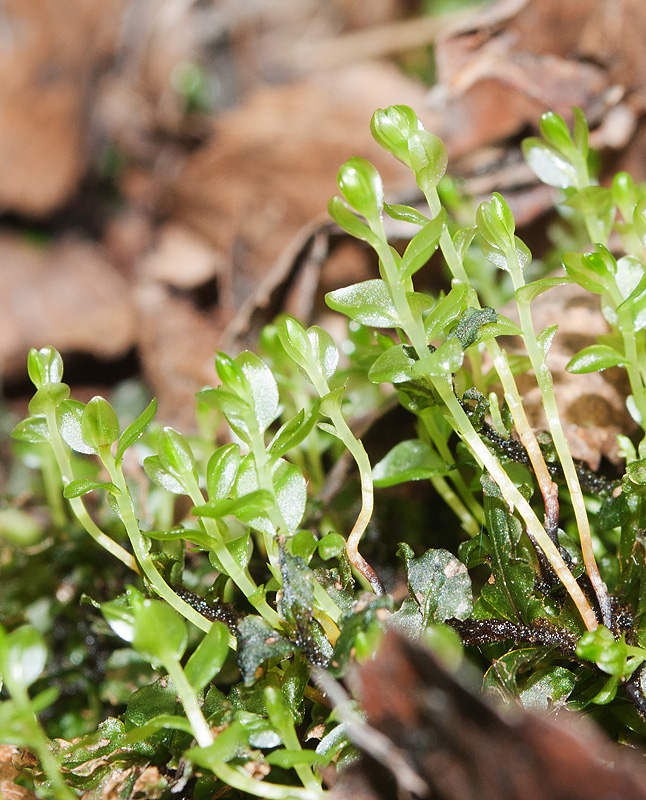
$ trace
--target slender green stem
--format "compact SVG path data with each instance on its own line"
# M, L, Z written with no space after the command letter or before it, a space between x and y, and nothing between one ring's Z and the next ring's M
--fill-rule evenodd
M270 494L274 500L268 512L272 523L276 531L276 537L265 536L264 539L268 556L276 574L280 574L280 566L278 556L277 538L283 530L286 534L289 530L280 510L272 478L270 460L265 447L264 439L259 431L254 431L250 426L251 438L251 450L254 456L258 476L259 486ZM335 622L341 617L341 610L328 594L324 590L317 580L314 584L314 596L318 605L330 619L333 635L337 635Z
M582 491L570 449L562 426L554 393L551 373L546 363L544 353L537 341L529 302L518 301L518 305L521 328L524 332L525 345L540 389L548 425L563 471L568 488L577 524L584 563L598 601L604 625L612 627L612 610L607 588L600 575L593 549L590 527ZM515 246L509 246L505 253L510 269L515 292L524 285L522 269L518 261L517 252Z
M479 535L481 529L470 510L465 506L460 498L445 479L440 477L430 479L433 486L439 495L458 518L465 533L472 538Z
M81 498L77 497L68 499L70 506L75 516L91 537L102 547L134 571L140 573L135 558L117 543L100 530L89 514ZM63 484L67 485L73 481L74 477L68 452L60 436L56 422L54 407L48 409L45 416L48 428L49 440L51 446L62 477Z
M498 461L484 444L473 428L466 414L460 405L449 383L445 380L434 378L433 383L456 423L460 434L480 464L498 485L507 503L517 509L529 531L534 537L545 554L576 606L588 630L595 630L598 624L593 610L564 561L560 553L545 531L529 503L520 493Z
M213 744L213 735L199 705L197 697L186 676L179 662L170 658L164 665L172 679L196 740L200 747L207 747Z
M486 469L500 488L508 503L519 511L529 531L542 549L577 607L587 628L593 631L598 625L595 614L558 550L545 531L528 502L521 494L507 475L497 458L493 456L477 434L455 395L449 381L445 379L432 377L433 386L440 395L457 425L461 435L482 467ZM385 243L385 235L381 223L376 231L382 244L379 251L386 278L390 286L393 302L404 329L420 360L420 368L423 372L423 364L430 356L426 343L425 333L421 321L413 319L409 304L390 250Z
M221 536L216 520L204 517L200 517L200 524L205 532L209 535L212 543L211 548L224 568L226 573L261 615L275 628L279 623L279 617L275 610L269 606L264 596L259 595L258 587L246 570L242 569L232 556ZM204 498L197 482L192 475L185 475L185 487L191 500L196 507L204 503Z
M478 535L484 520L484 511L482 507L466 484L461 474L456 469L449 475L462 501L468 509L472 520L468 527L471 535ZM448 465L455 466L455 460L445 439L439 431L431 410L421 411L420 416L429 435L440 456Z
M626 358L625 366L628 376L634 401L641 417L641 425L646 430L646 396L645 377L644 373L646 365L643 359L644 355L644 345L643 334L635 332L633 314L630 308L623 306L623 298L617 298L619 327L622 336Z
M354 458L359 470L361 488L362 506L354 526L348 537L346 547L349 559L353 566L367 579L375 594L381 594L385 591L380 580L372 568L359 552L358 547L372 515L374 503L374 494L372 476L372 468L366 452L360 441L355 438L340 410L335 407L328 412L338 436Z
M43 459L41 463L41 469L46 497L52 513L52 521L56 528L62 528L65 524L67 519L64 505L63 496L60 490L61 480L61 473L51 446L43 443Z
M204 617L176 594L164 580L154 564L145 540L139 528L131 498L122 470L117 468L109 446L100 447L99 455L109 474L111 480L119 490L116 500L120 516L127 533L137 560L142 569L145 576L157 594L161 597L182 616L207 633L212 624Z
M501 382L506 401L514 422L515 428L521 442L525 448L533 468L545 504L545 526L548 531L553 531L558 522L559 511L558 500L558 489L552 480L534 432L528 422L520 395L506 356L495 339L491 338L484 342ZM455 249L452 239L447 233L446 239L440 241L443 254L455 278L468 281L468 277ZM441 208L436 190L425 196L433 214L439 213ZM514 259L517 257L514 249Z
M267 798L267 800L323 800L325 793L323 789L317 788L316 790L275 784L265 781L257 781L241 768L233 767L221 760L210 759L208 765L213 772L225 785L230 786L244 793L259 797Z

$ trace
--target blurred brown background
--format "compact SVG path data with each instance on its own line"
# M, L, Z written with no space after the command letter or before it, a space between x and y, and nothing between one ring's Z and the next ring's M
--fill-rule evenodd
M284 308L307 318L318 311L323 290L372 276L373 266L362 249L344 241L327 222L325 211L339 165L352 154L370 158L381 170L391 196L415 200L414 183L407 171L378 149L368 134L373 109L400 102L414 106L429 129L446 139L451 173L464 176L468 190L476 195L504 191L521 222L528 225L550 206L551 190L538 186L518 155L520 138L536 130L540 113L551 108L568 117L573 104L585 110L608 171L627 167L638 181L645 178L646 6L642 0L502 0L493 3L468 0L298 0L1 0L0 13L0 362L6 394L14 399L28 394L25 361L29 346L55 345L66 359L67 378L93 394L125 377L142 377L160 401L160 418L176 425L191 425L194 391L214 380L213 351L250 346L259 326Z

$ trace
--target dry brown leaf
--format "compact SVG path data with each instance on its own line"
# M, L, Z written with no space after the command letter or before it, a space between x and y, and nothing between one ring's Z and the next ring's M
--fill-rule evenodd
M73 193L86 165L88 150L86 134L102 62L112 50L125 0L110 0L98 3L93 0L6 0L0 9L0 209L31 215L43 215L56 208Z
M215 385L217 381L214 364L220 329L214 319L207 314L200 313L188 299L175 296L162 284L150 282L139 284L134 295L137 310L138 330L137 335L139 356L142 364L143 376L158 399L159 419L186 432L195 430L195 393L206 384Z
M435 118L431 129L445 139L452 158L470 154L487 145L516 135L528 127L535 129L541 112L553 110L569 118L573 104L582 109L593 126L601 125L608 114L615 113L612 126L606 126L603 137L596 136L595 147L624 147L634 132L638 119L646 109L646 55L642 44L646 30L646 5L639 0L626 0L620 4L587 0L564 3L559 0L500 0L476 14L468 22L438 38L436 49L439 82L429 95ZM642 166L635 175L639 179L645 174Z
M0 231L0 281L3 288L0 294L0 364L5 375L23 374L29 348L51 345L63 352L80 352L91 353L102 359L116 358L125 354L135 344L136 318L127 283L105 259L99 247L90 242L70 239L44 247L30 244L14 234Z
M409 172L380 150L370 137L369 120L376 107L404 101L419 108L424 94L419 86L385 65L369 64L282 87L266 87L241 107L219 118L211 142L188 159L180 177L170 185L172 198L171 213L212 242L231 268L219 283L221 310L232 315L255 291L276 260L304 226L324 214L328 200L336 192L335 177L339 166L352 155L362 155L374 161L393 190L410 184Z
M639 758L627 748L613 744L583 719L562 712L557 719L528 712L517 706L498 709L450 675L426 649L391 630L386 636L376 657L362 666L358 673L359 694L370 727L362 736L365 748L374 758L345 772L331 795L337 800L350 797L371 800L411 796L396 786L419 777L429 790L415 795L440 800L532 800L644 800L646 796L646 774ZM397 756L403 761L399 771L395 768ZM394 780L385 765L395 767Z
M19 776L20 772L14 765L14 759L19 752L19 748L11 745L0 745L0 797L4 800L36 800L37 796L32 792L26 788L15 783L15 779Z

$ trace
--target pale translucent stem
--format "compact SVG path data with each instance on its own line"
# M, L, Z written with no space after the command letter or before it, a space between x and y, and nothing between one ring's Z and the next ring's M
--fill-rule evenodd
M598 627L598 622L594 612L582 591L564 561L560 553L545 531L529 503L520 493L500 464L484 444L473 428L467 416L453 392L452 388L447 382L440 379L433 379L434 386L442 398L457 424L460 434L465 441L480 464L498 485L507 503L518 510L528 530L542 549L577 608L587 629L592 631Z
M491 338L484 342L500 379L517 434L527 452L544 500L546 511L546 524L550 529L554 518L555 504L558 506L558 491L550 476L541 450L533 430L528 423L520 395L506 357L495 339ZM441 249L454 278L462 281L469 282L468 276L460 259L448 231L445 226L440 241ZM434 190L426 194L426 200L434 217L440 212L441 206L437 191Z
M203 517L199 520L213 543L213 551L224 568L226 573L233 582L247 598L256 609L272 626L276 627L279 623L279 617L275 610L270 607L264 597L258 595L258 587L246 570L243 570L233 557L223 541L215 519ZM198 506L204 504L204 498L195 479L191 476L186 482L186 488L190 498L194 505Z
M519 492L498 461L480 439L446 379L431 377L434 388L439 393L457 425L460 434L480 464L498 485L507 503L518 510L528 529L543 551L574 602L587 628L593 631L598 625L595 614L558 550L545 531L528 502ZM426 337L421 320L413 319L407 297L389 249L382 247L379 254L390 285L393 301L403 328L420 358L422 372L424 363L430 356L426 343Z
M561 422L553 389L552 375L545 361L545 356L537 341L529 303L518 302L521 328L524 332L527 351L540 389L548 425L564 474L577 524L582 554L587 573L598 601L604 625L612 627L612 610L607 588L600 575L593 549L590 527L582 491L570 449ZM525 284L515 247L508 247L505 254L511 267L511 274L515 292Z
M85 506L81 497L75 497L68 500L73 513L89 535L102 547L136 573L140 571L135 558L122 547L103 532L92 519ZM68 453L58 431L53 407L46 412L46 420L48 428L49 441L61 474L64 487L73 481L74 477Z
M119 493L116 498L120 516L129 538L135 554L145 576L157 594L161 597L182 616L207 633L212 623L204 617L176 594L164 580L157 569L149 552L139 527L125 479L121 470L117 469L108 445L100 449L99 455L110 476L111 481L118 487Z
M200 747L207 747L213 744L214 740L213 735L199 705L196 695L178 661L170 660L164 664L173 681L195 738Z

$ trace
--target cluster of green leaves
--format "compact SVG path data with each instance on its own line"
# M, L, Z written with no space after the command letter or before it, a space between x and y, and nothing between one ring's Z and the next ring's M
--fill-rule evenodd
M384 625L393 624L430 643L452 664L461 658L460 635L487 670L484 685L528 706L550 708L564 704L595 714L618 739L646 735L641 685L646 649L645 553L646 442L622 438L626 474L589 497L567 446L546 359L557 326L535 332L530 304L540 295L572 281L598 296L612 333L574 357L568 368L578 374L623 364L632 385L627 407L644 431L646 418L646 275L646 193L623 173L606 189L591 177L587 124L575 109L573 131L554 113L541 119L542 137L525 141L525 157L541 179L560 190L559 202L586 227L591 252L563 254L564 275L525 282L531 257L502 195L478 207L473 227L459 227L441 203L447 150L406 105L376 111L371 128L375 140L412 170L429 210L385 203L381 177L367 160L352 157L338 172L339 196L330 201L330 215L343 230L373 247L381 276L329 293L327 304L350 319L344 366L330 333L285 316L263 331L258 354L216 355L219 387L198 393L199 434L189 437L156 423L154 400L127 418L101 396L84 403L71 399L60 355L51 347L31 351L27 368L36 389L26 418L13 429L19 462L40 468L51 524L42 530L18 507L0 519L9 612L0 631L0 741L34 750L33 778L43 796L61 798L104 787L121 770L120 793L127 797L148 763L159 767L149 795L161 797L191 779L195 798L234 791L270 798L322 798L324 770L357 757L345 728L310 678L314 666L342 677L351 662L372 657ZM394 569L362 556L364 533L383 538L374 514L375 490L427 480L454 515L453 552L433 546L436 532L408 531L397 552L410 594L397 608L379 576ZM363 413L377 414L390 403L389 384L416 426L416 436L400 440L373 466L350 421ZM517 304L519 325L479 300L483 262L508 275ZM537 378L551 429L539 443L525 416L515 377L531 367ZM413 278L439 250L453 278L447 292L435 297L415 290ZM93 662L78 641L46 660L59 626L84 609ZM400 252L385 238L384 215L411 224L409 244ZM357 474L331 503L334 472L348 455ZM497 339L510 334L523 337L528 357L511 357ZM610 235L619 237L624 254L610 248ZM225 424L226 444L213 445ZM38 576L28 586L19 570ZM77 693L87 705L66 702ZM480 277L469 277L476 260ZM58 737L54 753L47 737Z

